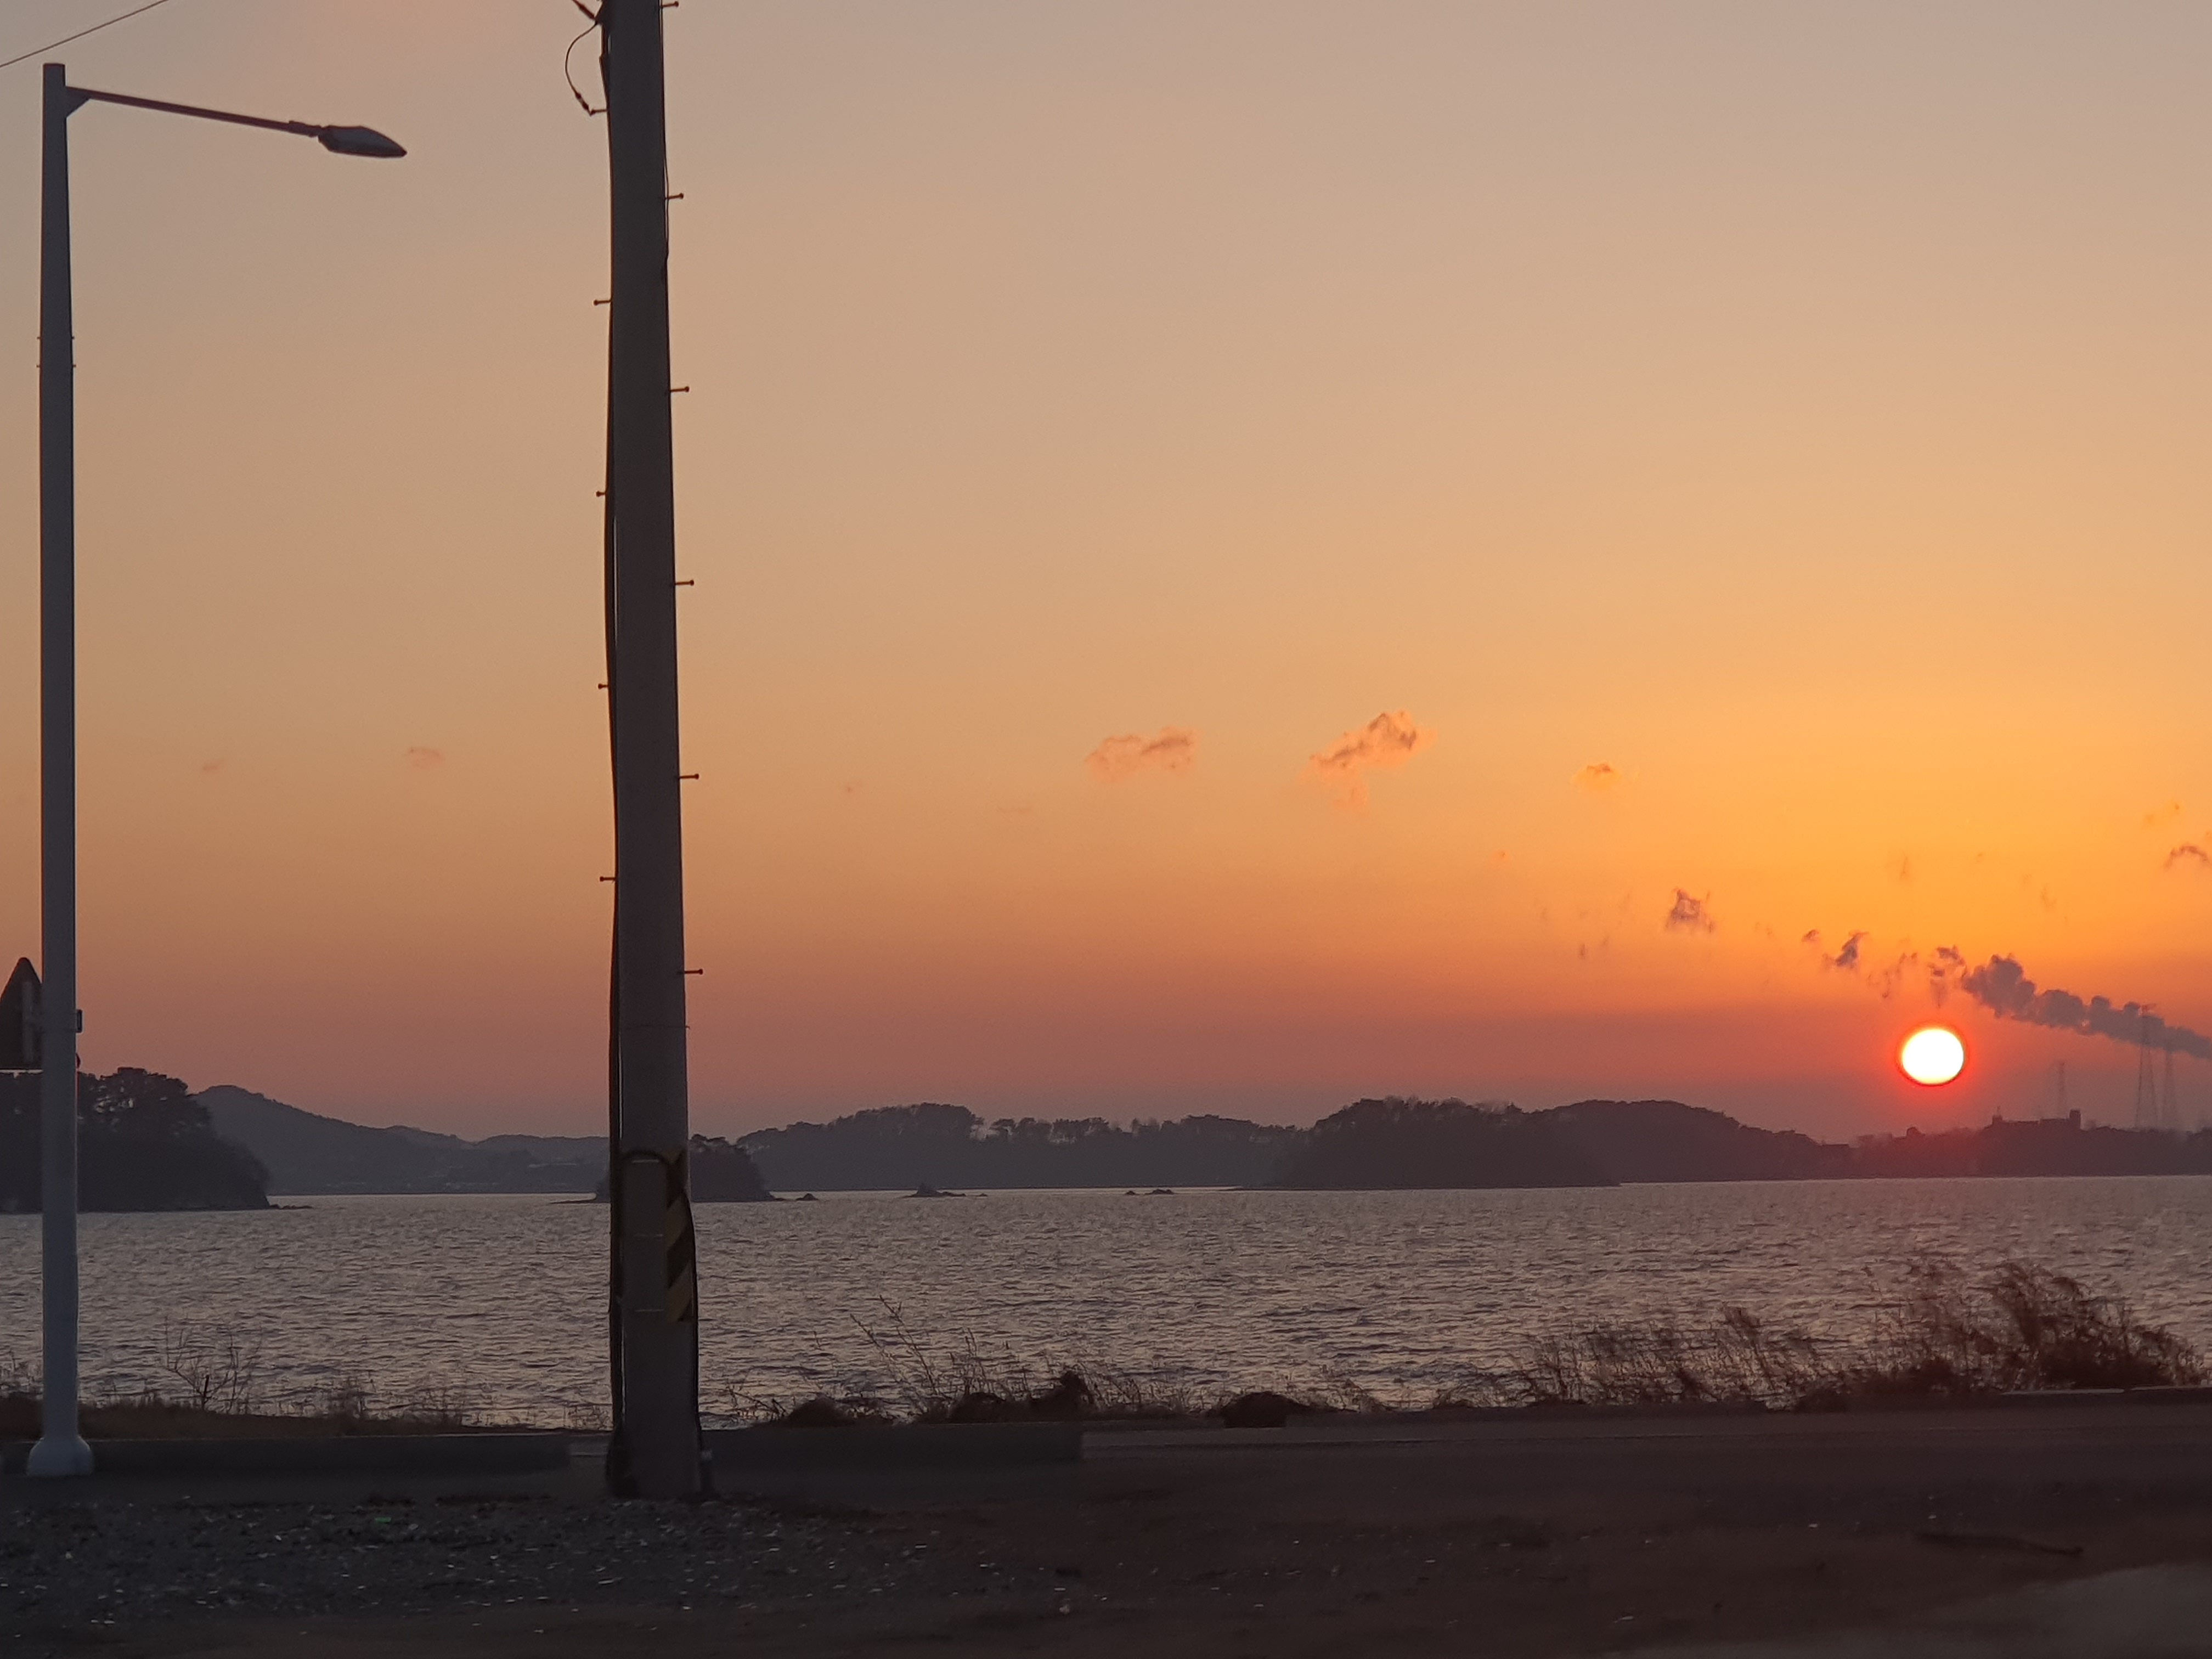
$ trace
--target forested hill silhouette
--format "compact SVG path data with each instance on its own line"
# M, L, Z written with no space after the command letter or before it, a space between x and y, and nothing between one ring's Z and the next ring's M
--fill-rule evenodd
M1916 1128L1899 1135L1863 1139L1853 1152L1854 1173L1887 1177L2212 1174L2212 1128L2185 1133L2084 1124L2078 1110L2064 1117L2023 1121L1998 1118L1985 1126L1925 1133Z
M1531 1187L1946 1176L2212 1173L2212 1129L2190 1134L2099 1127L2072 1120L1996 1121L1978 1128L1863 1138L1851 1146L1823 1142L1797 1132L1753 1127L1718 1111L1668 1100L1588 1100L1541 1110L1395 1097L1358 1101L1304 1130L1212 1115L1117 1127L1100 1119L985 1121L964 1108L938 1103L868 1109L830 1121L756 1132L741 1139L769 1188L783 1190L1228 1186L1351 1189Z
M107 1075L85 1073L78 1078L79 1206L87 1211L231 1210L269 1208L267 1171L250 1151L221 1137L185 1083L174 1078L127 1066ZM0 1073L0 1212L37 1211L42 1204L40 1079L36 1073Z
M756 1132L741 1139L768 1185L777 1191L936 1188L1282 1186L1307 1188L1570 1186L1632 1182L1778 1179L1850 1173L1851 1150L1794 1133L1754 1129L1721 1113L1669 1101L1588 1101L1544 1110L1392 1097L1358 1101L1307 1130L1210 1115L1115 1126L1103 1119L985 1121L963 1107L938 1103L871 1109L830 1121Z
M1565 1105L1540 1114L1571 1135L1607 1179L1619 1182L1763 1180L1833 1177L1852 1174L1853 1148L1818 1141L1799 1132L1762 1129L1741 1122L1721 1112L1670 1100L1591 1100Z
M740 1139L769 1187L779 1191L975 1188L1248 1186L1268 1180L1300 1131L1217 1116L1198 1115L1166 1122L1139 1121L1124 1128L1103 1119L1001 1120L988 1123L965 1108L938 1103L866 1109L821 1124L805 1122L750 1133Z
M1477 1106L1459 1101L1430 1101L1395 1097L1359 1101L1320 1121L1299 1140L1273 1184L1288 1188L1340 1189L1574 1187L1612 1184L1614 1178L1556 1112L1528 1113L1511 1105Z
M2084 1125L2077 1110L2064 1118L2022 1121L1999 1117L1976 1127L1864 1137L1850 1146L1820 1142L1799 1133L1755 1128L1720 1113L1671 1101L1586 1101L1529 1114L1511 1107L1391 1098L1359 1102L1321 1121L1303 1139L1273 1185L1338 1188L1553 1186L1680 1182L1960 1176L2212 1174L2212 1128L2187 1133Z
M478 1141L407 1127L373 1127L310 1112L234 1085L215 1085L196 1096L218 1134L253 1153L269 1170L269 1189L281 1194L532 1192L589 1193L605 1173L606 1149L604 1136L501 1135Z

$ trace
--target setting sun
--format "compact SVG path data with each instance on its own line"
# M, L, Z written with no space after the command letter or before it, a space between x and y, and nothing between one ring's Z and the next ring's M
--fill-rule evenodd
M1916 1031L1905 1039L1899 1051L1899 1063L1905 1074L1918 1084L1933 1086L1949 1083L1960 1075L1965 1065L1966 1052L1962 1040L1954 1031L1943 1027L1927 1027Z

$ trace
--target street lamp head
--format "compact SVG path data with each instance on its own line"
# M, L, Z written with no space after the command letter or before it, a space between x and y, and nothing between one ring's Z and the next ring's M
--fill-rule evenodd
M315 135L324 148L336 154L387 159L403 157L407 153L403 147L389 137L372 129L360 126L321 127Z
M86 102L96 101L314 137L327 149L336 154L389 159L405 155L404 149L383 133L364 126L326 126L291 120L278 120L67 85L64 66L48 64L46 88L50 111L64 119Z

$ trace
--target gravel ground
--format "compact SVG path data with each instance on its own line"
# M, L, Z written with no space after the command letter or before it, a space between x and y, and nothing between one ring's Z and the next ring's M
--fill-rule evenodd
M1081 1463L1029 1468L793 1468L774 1478L782 1499L679 1505L606 1500L583 1464L530 1488L336 1484L65 1490L0 1480L0 1655L64 1659L95 1650L125 1659L593 1659L638 1651L669 1659L892 1659L928 1651L983 1659L1428 1658L1472 1652L1525 1659L1857 1629L1891 1632L1969 1601L2027 1595L2070 1579L2212 1563L2212 1404L2143 1404L2070 1411L1581 1419L1098 1436ZM1970 1649L1995 1655L2195 1653L2212 1650L2196 1645ZM2172 1604L2201 1632L2194 1576Z
M371 1500L357 1504L120 1504L0 1511L0 1637L17 1639L162 1623L189 1616L399 1614L524 1606L690 1608L892 1595L956 1596L1039 1587L1036 1573L944 1552L926 1521L890 1522L799 1506L714 1502L694 1505L500 1498Z

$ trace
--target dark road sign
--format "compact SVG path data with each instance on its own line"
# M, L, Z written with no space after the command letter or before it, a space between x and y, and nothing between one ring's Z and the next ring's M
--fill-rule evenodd
M0 1072L28 1072L40 1069L40 979L27 958L19 960L0 995Z

